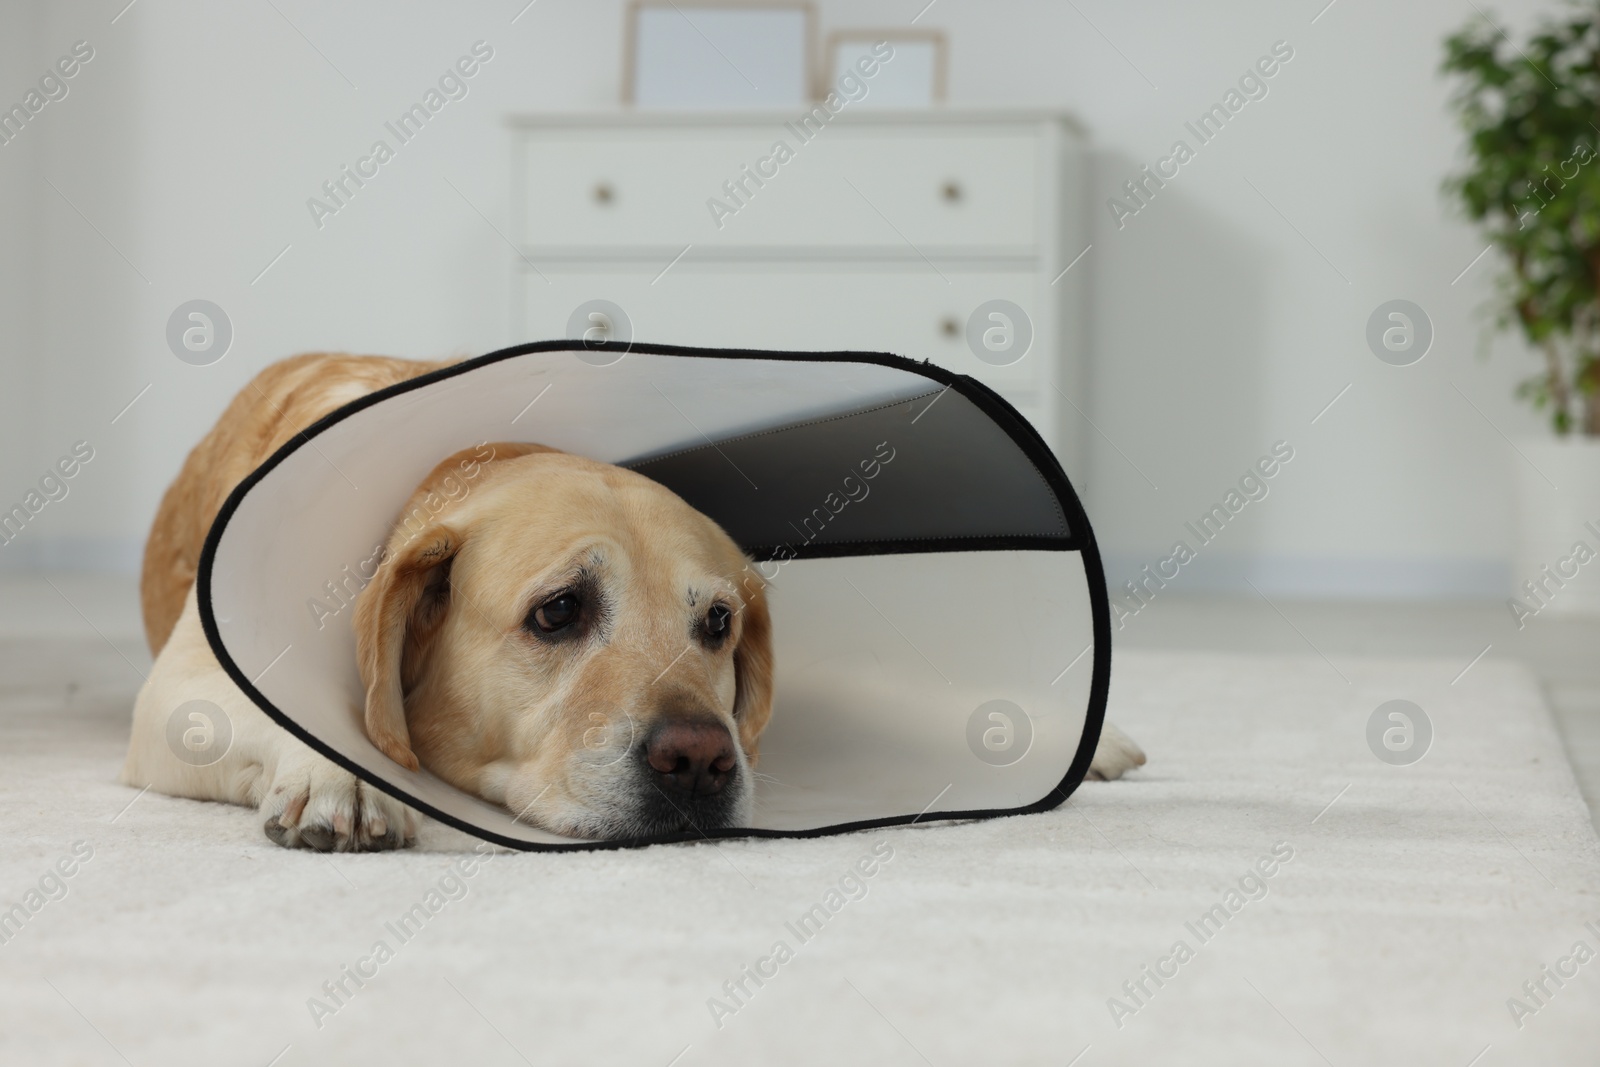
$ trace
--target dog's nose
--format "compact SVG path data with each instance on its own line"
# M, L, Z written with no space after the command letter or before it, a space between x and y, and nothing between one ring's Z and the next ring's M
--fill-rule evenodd
M646 741L646 760L658 785L667 793L689 797L706 796L720 792L737 766L732 736L724 726L714 721L698 720L668 720L656 726Z

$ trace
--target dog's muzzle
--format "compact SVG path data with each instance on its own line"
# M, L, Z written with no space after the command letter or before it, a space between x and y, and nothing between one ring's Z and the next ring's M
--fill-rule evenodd
M641 796L641 820L649 827L648 834L690 829L703 831L736 825L746 787L735 741L726 727L713 718L671 718L656 724L639 748L638 772L646 781Z

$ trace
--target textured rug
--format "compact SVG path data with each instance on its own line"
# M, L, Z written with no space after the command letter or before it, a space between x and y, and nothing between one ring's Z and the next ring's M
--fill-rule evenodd
M809 841L758 841L573 855L484 855L470 839L433 824L409 853L331 857L282 851L265 840L253 811L134 792L115 783L142 657L72 640L0 644L0 1063L165 1064L535 1063L660 1065L731 1063L962 1064L1595 1064L1600 1048L1600 849L1535 681L1517 665L1483 660L1452 685L1459 663L1118 654L1110 716L1145 747L1151 762L1122 782L1089 784L1053 813L963 825L931 825ZM1398 767L1376 757L1366 736L1373 709L1395 698L1424 708L1435 736L1421 761Z

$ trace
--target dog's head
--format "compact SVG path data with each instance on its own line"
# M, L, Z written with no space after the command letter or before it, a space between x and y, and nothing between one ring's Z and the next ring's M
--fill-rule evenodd
M355 618L368 735L390 758L504 806L524 821L573 837L612 838L749 824L758 738L770 715L772 699L771 625L762 582L736 544L714 523L661 485L627 470L538 446L497 443L451 456L419 487L391 536L378 573L359 598Z

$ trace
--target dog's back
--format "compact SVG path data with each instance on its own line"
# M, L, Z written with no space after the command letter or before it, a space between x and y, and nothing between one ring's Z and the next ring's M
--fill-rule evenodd
M265 368L237 394L217 423L190 453L180 472L163 497L146 544L141 575L141 596L144 627L152 655L157 654L170 636L195 577L204 539L232 488L296 434L352 399L448 365L449 361L429 362L374 356L314 353L284 359Z

